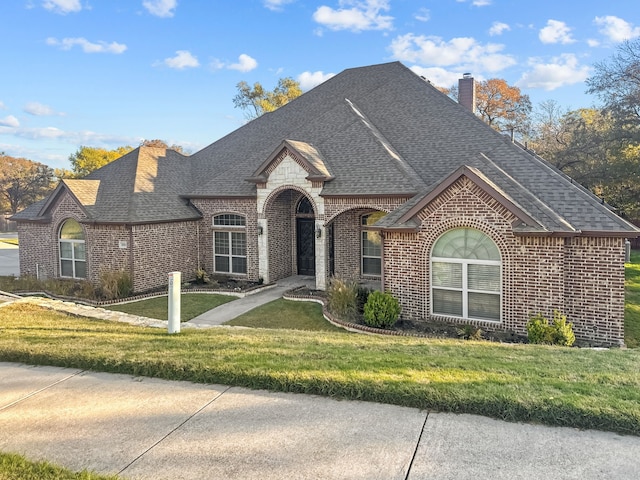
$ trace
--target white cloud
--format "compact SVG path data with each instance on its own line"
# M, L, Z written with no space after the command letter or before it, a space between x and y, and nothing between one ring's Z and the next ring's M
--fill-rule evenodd
M61 14L65 14L73 12L78 12L82 10L82 6L79 0L45 0L42 5L46 9L55 13Z
M194 68L200 66L199 60L188 51L184 50L177 50L175 56L167 58L164 61L155 63L154 66L160 65L164 65L170 68L179 70L187 68Z
M547 21L547 25L539 31L539 38L542 43L549 44L557 44L555 43L567 44L575 42L571 35L571 28L567 26L565 22L564 22L551 19Z
M12 128L16 128L20 126L20 122L19 121L15 116L11 115L8 116L4 118L0 118L0 126L8 127Z
M258 62L247 54L241 54L239 57L238 62L230 65L226 68L233 70L237 70L243 72L248 72L255 69L258 65Z
M430 10L426 8L421 8L414 14L414 18L419 21L424 22L425 22L429 21L431 17Z
M80 46L84 53L105 53L120 54L127 50L127 45L114 42L109 43L102 41L95 43L91 42L82 37L74 38L66 38L59 40L53 37L46 38L46 44L52 46L56 46L63 50L69 50L75 46Z
M281 11L283 6L290 3L292 3L296 0L264 0L264 6L269 9L275 11Z
M1 101L0 102L0 110L2 110L7 109L6 105Z
M483 45L478 43L475 39L468 37L460 37L445 41L441 37L417 35L409 33L395 38L390 45L393 57L398 60L437 67L443 67L456 66L456 70L476 72L480 71L497 72L515 64L515 60L512 56L501 53L504 48L502 44L489 43Z
M590 75L590 67L585 65L580 65L577 57L573 54L564 54L559 57L552 59L551 63L541 63L537 60L530 60L531 70L523 74L521 78L516 82L517 86L523 88L541 88L548 91L556 89L565 86L583 82Z
M379 13L390 9L388 0L340 0L339 4L340 8L336 9L326 6L321 6L314 12L313 17L314 21L331 30L349 30L354 32L358 32L366 30L389 30L393 28L393 17Z
M177 6L177 0L144 0L143 3L144 8L152 15L164 18L173 17Z
M42 104L38 102L29 102L23 107L23 111L29 114L36 116L44 116L63 115L56 112L50 107L46 105Z
M492 25L489 30L489 34L490 36L494 36L501 35L503 32L512 30L508 24L501 22L495 21Z
M457 84L457 80L461 78L461 73L444 69L439 67L431 67L427 68L418 66L414 66L410 69L415 73L423 77L431 83L436 86L447 88Z
M600 42L598 40L594 39L588 39L587 42L588 46L591 47L596 47L600 46Z
M312 72L306 71L299 75L297 79L300 84L301 90L306 91L311 89L336 75L333 73L325 73L321 71Z
M480 7L488 6L492 4L492 0L471 0L471 3L473 6ZM464 3L468 1L469 0L455 0L459 3Z
M635 27L630 23L616 16L606 16L602 17L595 17L594 22L597 25L601 27L600 32L612 42L620 42L638 37L640 37L640 27Z

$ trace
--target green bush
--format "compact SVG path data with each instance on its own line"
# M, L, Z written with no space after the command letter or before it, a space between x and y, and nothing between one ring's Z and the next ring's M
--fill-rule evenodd
M364 306L364 320L366 325L378 328L389 328L394 325L398 318L401 310L398 300L392 295L386 292L374 291L368 297L368 299Z
M357 316L357 309L358 285L352 281L348 281L337 278L333 278L330 282L327 294L327 307L330 312L342 319L349 320L354 320Z
M358 285L356 288L356 306L358 314L361 315L364 313L364 306L366 303L370 294L372 293L372 289L364 286Z
M110 300L124 298L130 296L133 290L132 280L128 272L121 270L105 270L100 275L100 294L103 299Z
M527 324L527 330L529 343L568 346L572 346L575 341L575 336L573 330L573 324L567 321L566 315L562 315L558 310L554 310L553 321L550 325L549 320L540 313L532 317Z

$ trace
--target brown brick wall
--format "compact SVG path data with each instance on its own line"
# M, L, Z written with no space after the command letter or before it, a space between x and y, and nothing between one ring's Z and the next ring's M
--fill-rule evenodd
M276 281L297 273L296 267L295 248L295 200L299 198L300 194L292 190L286 190L281 193L271 200L265 209L268 226L269 275L270 281Z

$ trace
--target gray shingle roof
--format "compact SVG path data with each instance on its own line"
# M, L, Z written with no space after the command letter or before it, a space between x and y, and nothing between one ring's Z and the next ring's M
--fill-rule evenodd
M158 221L192 218L198 213L179 197L244 197L256 195L255 176L285 140L317 170L334 177L325 183L322 194L326 196L380 195L399 194L413 197L415 205L461 167L466 167L533 221L524 227L550 232L605 231L635 235L638 230L613 213L594 196L539 158L514 144L403 65L395 62L346 70L277 110L259 117L189 157L147 148L139 149L89 175L87 179L100 181L94 205L84 205L91 217L101 221ZM92 189L69 184L78 198L91 198ZM402 217L401 212L410 210L410 205L383 221L389 223Z

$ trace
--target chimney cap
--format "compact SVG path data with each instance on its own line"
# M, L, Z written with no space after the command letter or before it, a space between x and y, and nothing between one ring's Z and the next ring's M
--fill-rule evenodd
M463 73L463 78L472 78L471 73L467 72L465 73Z

